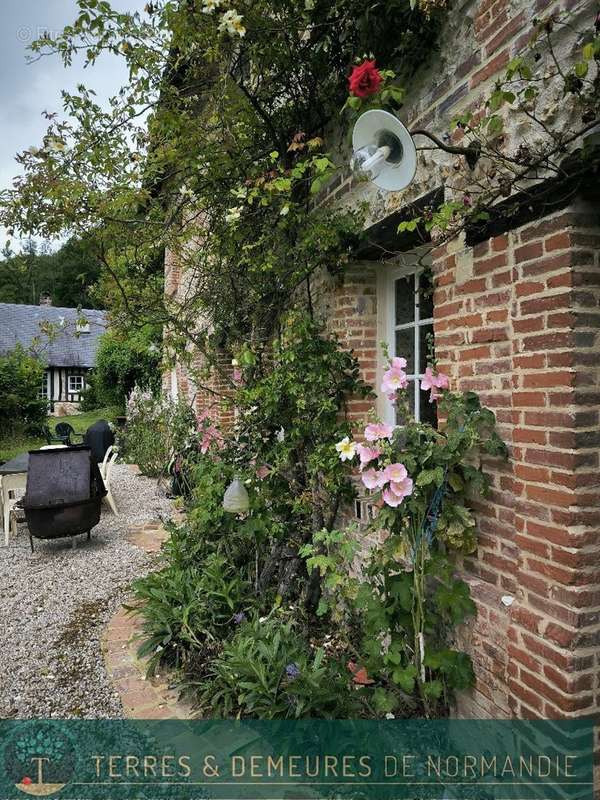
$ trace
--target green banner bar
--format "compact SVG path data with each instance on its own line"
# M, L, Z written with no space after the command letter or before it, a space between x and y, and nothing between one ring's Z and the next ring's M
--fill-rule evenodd
M576 800L593 798L593 726L591 721L399 720L384 721L320 720L282 721L69 721L0 721L0 799L22 798L24 794L79 800L83 798L164 798L234 800L308 800L312 798L360 798L366 800L439 800L457 798L504 800L555 799Z

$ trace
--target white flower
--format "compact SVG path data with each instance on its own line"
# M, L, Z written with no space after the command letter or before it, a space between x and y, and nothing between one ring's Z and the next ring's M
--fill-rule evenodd
M60 139L55 137L50 137L47 142L48 149L55 151L64 151L66 148L65 142Z
M350 441L348 435L335 445L336 450L338 451L340 459L344 461L353 459L356 451L356 443Z
M394 719L395 719L395 715L393 713L389 712L384 716L389 720Z
M280 212L280 216L285 216L289 213L290 209L289 204L288 206L287 204L283 206Z
M202 10L203 13L207 14L211 14L222 4L222 0L204 0Z
M238 221L240 218L243 207L241 206L231 208L225 216L226 223L232 223Z
M223 16L218 29L222 32L226 32L231 36L236 36L243 37L246 33L246 28L243 26L242 21L243 17L234 9L229 9Z
M278 432L277 431L276 438L279 443L283 442L285 438L285 432L283 427L282 426Z

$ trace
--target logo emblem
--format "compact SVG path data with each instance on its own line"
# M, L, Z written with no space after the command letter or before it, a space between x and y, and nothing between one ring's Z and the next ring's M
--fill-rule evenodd
M4 768L11 781L18 790L26 794L42 797L49 796L61 790L71 778L75 770L75 751L71 741L59 722L33 722L20 726L4 748Z

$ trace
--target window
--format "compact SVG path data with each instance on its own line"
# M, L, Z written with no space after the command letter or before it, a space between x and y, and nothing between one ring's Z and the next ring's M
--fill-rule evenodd
M387 289L388 307L388 344L390 356L401 356L407 359L406 371L409 378L409 399L411 410L419 421L435 423L436 418L435 405L429 402L429 393L420 389L420 379L424 374L427 364L427 357L433 335L433 289L428 272L412 267L398 267L390 270ZM402 420L398 419L396 410L390 402L387 416L390 423L401 424Z
M81 375L69 375L68 378L68 394L79 394L84 388L84 377Z
M90 334L90 323L82 320L76 321L76 334Z
M49 395L49 372L44 372L40 388L39 396L44 399L47 399Z

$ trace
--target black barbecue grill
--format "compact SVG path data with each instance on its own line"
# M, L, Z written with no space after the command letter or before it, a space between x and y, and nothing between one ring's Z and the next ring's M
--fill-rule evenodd
M34 451L30 450L26 492L20 504L24 510L29 531L31 548L33 552L33 537L45 540L74 536L86 533L89 540L91 530L100 520L102 497L107 493L97 464L92 457L90 448L83 446L68 447Z

